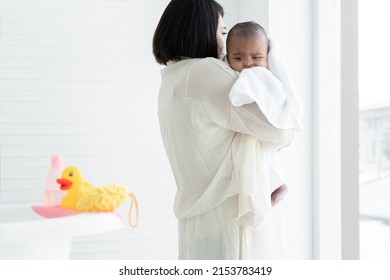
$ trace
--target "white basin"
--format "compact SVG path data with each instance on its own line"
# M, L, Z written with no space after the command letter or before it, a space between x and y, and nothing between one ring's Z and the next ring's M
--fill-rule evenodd
M123 222L119 216L115 213L83 213L67 216L55 218L46 218L36 213L31 206L0 206L0 259L68 259L70 255L71 245L73 237L100 233L119 229L123 227Z

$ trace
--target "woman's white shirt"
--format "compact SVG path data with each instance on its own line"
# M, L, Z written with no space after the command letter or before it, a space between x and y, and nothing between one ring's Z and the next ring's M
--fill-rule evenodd
M203 59L188 59L170 64L161 71L162 78L159 96L159 113L160 128L163 141L177 185L174 207L175 214L179 220L191 218L203 214L221 204L230 197L241 194L240 208L236 219L242 219L242 222L257 225L262 219L264 214L262 209L257 209L261 203L250 192L257 189L256 184L266 184L265 190L267 194L278 186L270 186L269 176L272 172L269 168L273 152L289 144L294 134L294 129L278 129L270 123L255 103L237 107L232 105L229 99L229 93L239 74L230 68L225 62L212 58ZM254 178L250 171L256 170L260 171L260 176ZM275 184L284 183L274 179ZM252 155L249 151L254 152L261 155Z

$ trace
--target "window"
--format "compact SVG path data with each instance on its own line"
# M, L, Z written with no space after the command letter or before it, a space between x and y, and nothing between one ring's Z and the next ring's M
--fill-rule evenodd
M360 219L360 259L390 259L390 78L390 16L390 5L389 1L373 0L360 0L359 5L359 101L359 165Z

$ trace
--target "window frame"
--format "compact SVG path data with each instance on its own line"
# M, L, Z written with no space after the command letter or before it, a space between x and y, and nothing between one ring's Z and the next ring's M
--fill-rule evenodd
M359 259L359 193L358 170L358 122L359 118L358 103L359 98L358 91L358 0L326 1L315 0L313 4L313 255L314 259Z

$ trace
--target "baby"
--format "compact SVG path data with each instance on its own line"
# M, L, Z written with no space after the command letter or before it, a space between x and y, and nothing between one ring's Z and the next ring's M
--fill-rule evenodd
M268 68L268 56L269 46L268 37L264 29L258 24L252 21L248 22L243 22L237 24L229 31L226 44L227 52L226 58L231 67L236 71L240 72L244 69L258 66ZM274 205L278 203L283 198L287 191L287 186L284 184L281 185L271 186L273 191L271 195L271 204ZM271 166L270 171L270 176L280 176ZM276 181L280 182L280 177Z
M232 27L228 34L226 45L227 49L227 59L231 67L235 70L239 72L246 68L257 66L268 68L268 37L264 29L259 24L252 22L247 22L239 23Z

